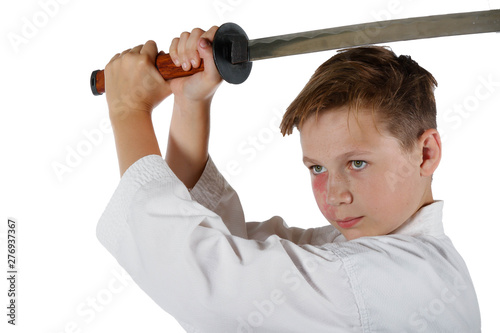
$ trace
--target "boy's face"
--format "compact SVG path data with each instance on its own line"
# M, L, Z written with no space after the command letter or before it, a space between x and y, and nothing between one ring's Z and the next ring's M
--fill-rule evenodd
M385 131L380 123L375 126L371 111L359 109L358 120L352 112L349 116L346 108L323 111L317 117L311 116L304 123L300 129L304 163L310 170L314 195L320 209L328 221L334 226L349 240L365 236L387 235L398 228L422 206L433 201L430 186L430 177L421 176L422 150L420 143L413 151L408 153L401 150L398 140Z

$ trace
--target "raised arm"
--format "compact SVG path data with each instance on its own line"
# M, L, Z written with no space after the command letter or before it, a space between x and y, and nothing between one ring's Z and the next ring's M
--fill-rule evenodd
M180 180L189 188L194 187L201 175L208 159L208 145L210 129L210 107L213 96L222 80L217 70L213 60L211 43L218 27L213 27L206 32L200 29L195 29L190 33L184 32L180 37L173 40L169 52L174 62L185 70L199 67L201 59L203 59L205 70L191 77L173 80L171 86L174 96L174 105L170 128L166 159L169 166Z
M145 44L134 47L114 56L105 68L106 97L108 104L110 118L114 134L121 175L138 159L151 154L161 155L153 128L151 117L152 109L171 93L170 86L161 76L154 66L155 59L158 52L155 42L149 41Z
M166 161L177 176L188 187L194 186L202 173L208 157L209 113L212 98L221 81L212 58L211 42L218 27L214 27L206 32L200 29L195 29L190 33L184 33L178 38L174 39L170 48L170 54L177 66L182 66L185 71L193 67L199 67L203 58L205 68L203 72L188 77L165 81L154 65L158 52L155 42L151 41L128 50L114 56L106 67L105 72L106 96L115 138L121 176L136 160L151 154L161 155L151 120L152 110L173 92L175 97Z

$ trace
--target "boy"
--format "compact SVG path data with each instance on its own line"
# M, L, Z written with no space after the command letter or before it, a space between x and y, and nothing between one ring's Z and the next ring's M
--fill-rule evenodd
M122 179L98 225L98 238L143 289L160 306L175 317L188 332L480 332L480 318L476 295L465 264L443 231L441 217L442 203L432 198L431 178L440 161L441 145L435 122L436 114L433 92L436 83L433 77L408 57L398 57L382 47L360 48L342 51L320 67L287 111L281 124L282 134L290 134L295 126L300 132L305 164L310 170L314 194L319 207L331 225L305 230L287 227L282 218L274 217L262 223L246 223L238 196L218 172L208 153L210 102L221 81L212 59L210 42L218 27L205 31L196 29L173 40L169 53L176 64L187 70L204 60L205 70L191 77L164 81L153 66L158 49L151 41L115 56L106 67L106 95L115 137ZM161 156L151 121L152 109L173 92L174 106L165 163Z

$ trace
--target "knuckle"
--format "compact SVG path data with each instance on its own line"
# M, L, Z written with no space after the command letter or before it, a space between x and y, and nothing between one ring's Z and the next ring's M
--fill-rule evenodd
M179 43L179 38L175 38L172 40L169 50L170 48L170 52L177 51L177 47Z
M113 65L111 64L114 62L110 62L105 66L104 70L105 74L109 74Z
M121 53L118 53L114 55L110 60L108 64L112 63L113 62L117 61L118 58L119 60L120 54Z
M120 56L122 62L129 62L133 56L133 54L129 53L125 53Z
M207 32L208 34L213 35L214 35L219 28L219 27L215 25L211 27Z
M191 33L192 34L201 34L205 32L201 29L199 28L194 28Z
M127 53L121 55L121 58L129 60L135 56L135 53L131 52L127 52Z
M148 65L149 61L149 57L147 55L143 54L139 54L138 56L137 54L137 60L136 60L138 65L142 67L144 67Z

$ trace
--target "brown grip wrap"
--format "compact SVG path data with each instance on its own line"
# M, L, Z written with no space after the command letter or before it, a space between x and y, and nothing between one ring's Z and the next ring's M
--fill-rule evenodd
M203 71L204 69L203 61L201 61L200 67L196 68L192 68L188 71L184 71L181 67L177 67L173 62L169 54L162 53L157 56L156 61L156 67L160 73L162 77L166 80L193 75L194 74ZM102 95L105 91L105 83L104 70L97 70L92 73L91 78L91 88L94 95Z

